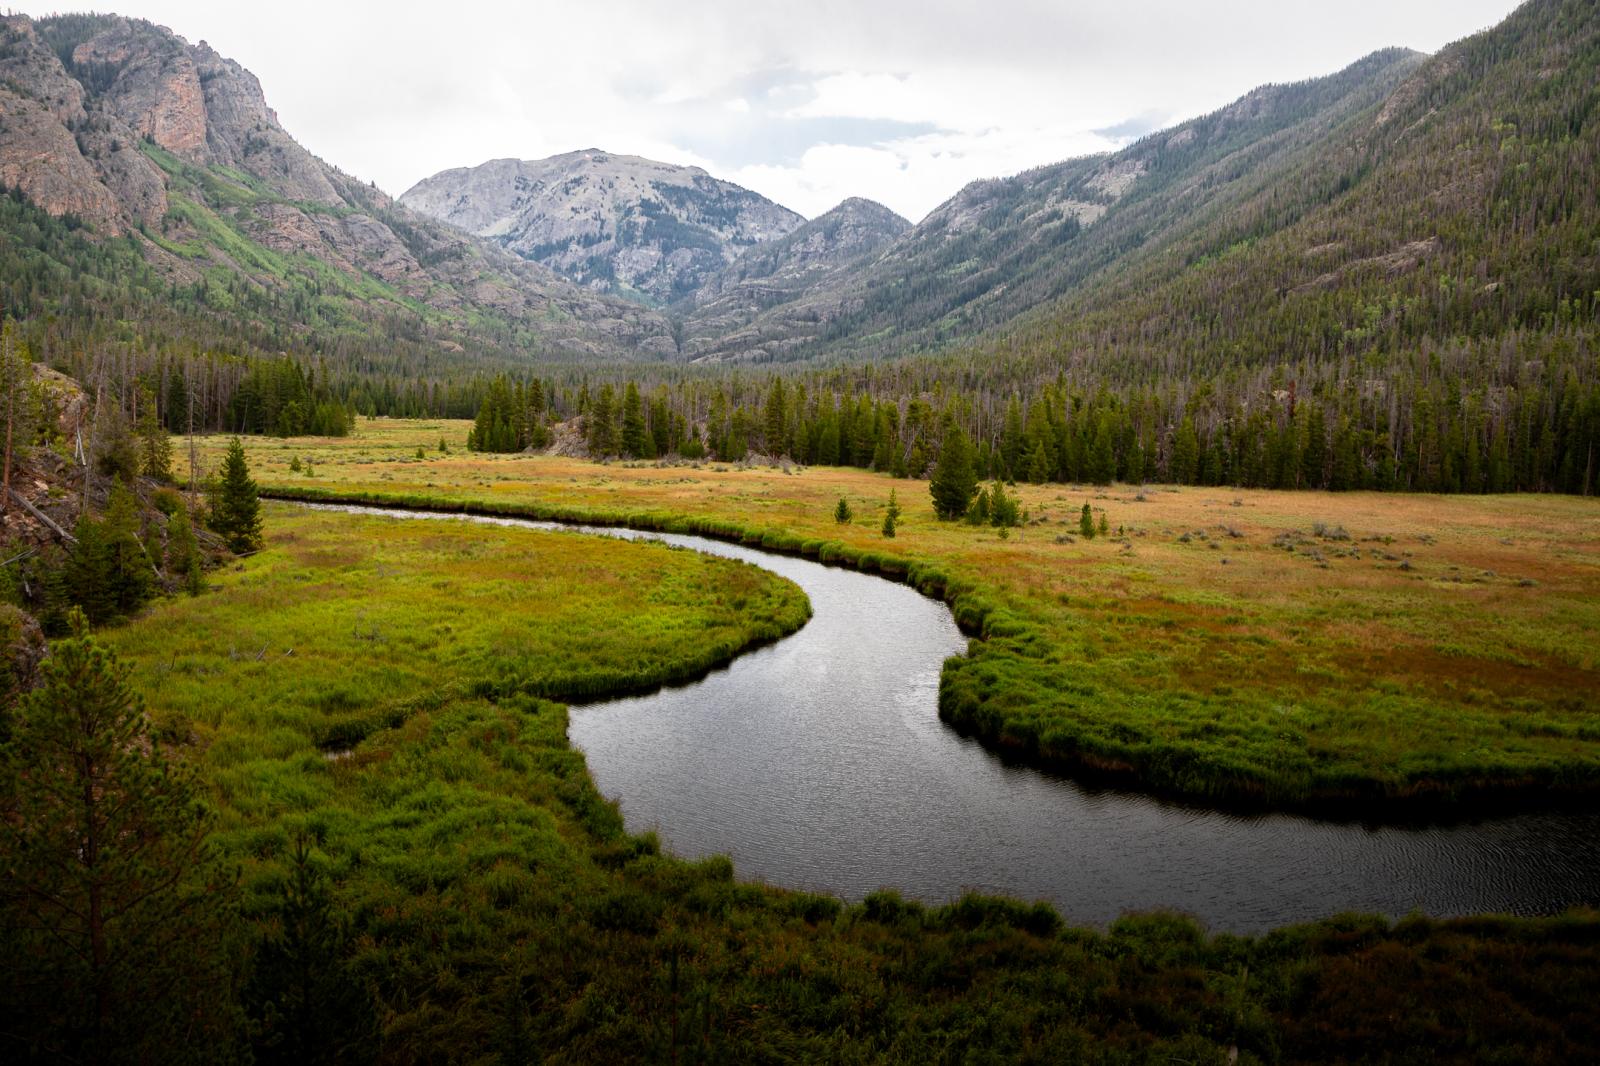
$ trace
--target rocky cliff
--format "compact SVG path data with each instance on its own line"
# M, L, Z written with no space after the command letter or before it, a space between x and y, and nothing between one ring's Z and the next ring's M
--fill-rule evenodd
M671 355L676 351L666 319L637 305L568 284L548 271L408 210L374 187L352 178L307 152L282 128L254 75L202 42L194 46L161 26L122 17L71 15L33 21L23 15L0 18L0 181L55 216L79 220L100 236L128 235L140 243L145 258L175 287L212 286L227 277L228 311L246 299L280 317L285 307L298 308L301 333L336 319L410 318L434 332L493 335L495 344L551 354L623 358Z

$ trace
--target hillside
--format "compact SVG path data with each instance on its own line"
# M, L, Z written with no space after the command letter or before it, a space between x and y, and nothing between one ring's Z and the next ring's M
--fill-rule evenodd
M6 306L23 316L62 312L94 334L84 316L125 321L132 332L176 333L234 349L362 348L378 333L423 353L476 351L503 359L529 353L566 358L618 358L672 351L666 320L631 305L602 298L400 207L385 194L310 155L282 128L254 76L204 43L192 45L160 26L115 16L6 17L0 24L0 184L18 194L1 228Z
M488 239L575 282L597 290L631 294L662 303L684 298L749 247L787 235L805 221L798 215L753 192L711 177L701 170L590 149L533 161L503 159L440 173L420 182L400 197L405 206Z
M1081 158L970 185L872 258L798 296L802 302L831 309L833 314L805 314L788 307L769 308L752 327L769 343L762 351L717 346L717 358L828 353L870 357L954 344L1008 323L1061 293L1092 285L1101 270L1148 248L1163 246L1274 184L1320 151L1326 140L1353 115L1377 106L1423 59L1414 53L1393 49L1375 54L1332 76L1291 85L1259 88L1223 110L1156 134L1112 155Z
M691 358L705 358L723 354L773 354L762 347L769 344L776 353L791 338L839 317L851 306L836 297L843 280L912 227L910 223L879 203L853 197L782 238L752 247L726 268L708 278L687 302L692 326L684 351Z
M1041 354L1094 345L1102 362L1178 362L1204 373L1289 360L1374 359L1377 366L1420 346L1425 352L1503 336L1512 342L1493 361L1510 372L1532 339L1593 330L1600 311L1600 140L1595 135L1600 96L1600 8L1583 0L1531 0L1499 26L1449 47L1413 70L1378 107L1361 112L1272 182L1253 182L1228 213L1216 215L1147 255L1126 257L1097 281L1039 313L1006 347Z

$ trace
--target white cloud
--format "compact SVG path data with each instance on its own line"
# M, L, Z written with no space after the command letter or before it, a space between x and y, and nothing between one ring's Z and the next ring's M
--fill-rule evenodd
M435 171L507 156L531 158L589 146L703 166L812 216L849 195L872 196L915 220L968 182L1115 145L1093 132L1157 115L1185 118L1218 107L1258 84L1326 74L1379 47L1398 44L1430 50L1503 18L1515 0L1160 0L987 0L819 0L801 5L788 0L613 0L458 1L453 5L283 0L270 10L206 0L115 0L120 12L164 23L192 41L203 39L256 72L289 132L332 163L397 193Z

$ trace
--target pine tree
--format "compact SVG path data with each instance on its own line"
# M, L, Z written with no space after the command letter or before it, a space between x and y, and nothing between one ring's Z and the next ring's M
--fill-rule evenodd
M167 758L148 733L148 720L122 666L88 632L86 618L74 611L71 637L57 641L42 668L42 684L22 702L0 754L0 851L5 878L0 883L0 932L8 949L0 996L6 1006L8 1037L37 1042L68 1061L228 1061L236 1045L238 1012L230 993L231 961L218 956L229 912L223 908L232 887L205 847L209 824L192 770Z
M841 495L834 512L834 518L837 524L847 524L851 522L853 518L853 512L846 498Z
M653 442L647 430L642 400L636 383L630 380L625 387L622 414L621 448L624 455L630 458L653 458Z
M891 496L886 509L884 521L882 527L882 536L892 539L897 535L897 524L901 511L898 503L896 490L891 489Z
M965 516L977 486L971 446L963 430L952 418L947 424L939 455L930 485L936 515L942 520L955 520Z
M158 417L155 400L148 390L144 389L137 429L139 441L141 471L145 476L164 483L172 481L172 446L167 431Z
M16 338L16 327L8 314L0 325L0 402L5 420L4 438L3 473L0 477L0 512L8 511L12 505L9 495L14 457L28 442L32 435L30 409L25 393L32 376L27 348Z
M252 1015L260 1019L256 1045L258 1063L360 1062L368 1059L377 1028L372 999L362 980L350 970L353 937L333 902L326 874L313 860L307 837L297 835L290 857L289 877L274 909L276 920L257 952L246 994Z
M197 595L203 590L204 584L202 561L191 518L186 507L181 507L169 517L167 551L167 571L189 595Z
M259 550L263 544L262 523L257 485L250 477L242 441L236 437L231 442L223 464L222 477L212 503L210 522L211 528L221 536L235 554Z
M1095 522L1091 506L1087 501L1083 506L1080 516L1079 529L1081 535L1086 539L1093 539L1096 534Z

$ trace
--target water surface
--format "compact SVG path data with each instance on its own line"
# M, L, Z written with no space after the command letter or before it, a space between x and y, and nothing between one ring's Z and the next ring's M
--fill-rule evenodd
M949 901L968 889L1050 901L1070 922L1102 926L1125 911L1164 907L1192 913L1214 930L1253 932L1344 911L1548 914L1576 904L1600 904L1600 813L1542 813L1443 827L1364 827L1283 815L1249 816L1199 810L1122 792L1094 790L1031 768L1011 766L946 727L936 715L940 664L967 645L946 606L883 578L697 537L626 530L588 529L625 538L658 540L753 563L798 583L810 598L815 616L802 630L688 686L572 709L569 732L603 793L619 801L630 831L655 830L669 850L686 857L729 854L740 877L858 899L883 886L929 902ZM352 511L558 529L554 524L343 507Z

